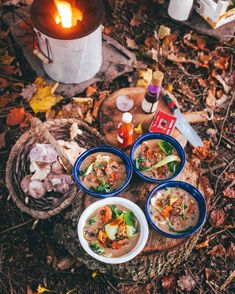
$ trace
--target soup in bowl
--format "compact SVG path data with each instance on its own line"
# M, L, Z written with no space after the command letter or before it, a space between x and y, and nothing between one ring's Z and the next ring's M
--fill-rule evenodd
M167 237L176 238L181 238L189 236L198 231L205 221L206 213L206 204L204 198L198 190L193 186L187 183L178 181L172 181L158 186L151 192L147 200L146 207L146 212L150 223L157 232Z
M87 207L80 219L78 225L78 234L80 242L85 251L93 257L103 262L113 264L126 262L126 261L130 260L140 253L144 246L148 238L148 225L144 214L138 206L129 200L117 197L107 198L96 202Z
M136 141L132 147L131 152L131 159L135 172L141 177L146 180L150 182L159 183L172 179L178 175L182 170L184 166L185 162L185 154L183 149L179 143L172 137L164 134L156 133L149 133L142 136Z
M75 180L81 189L92 196L99 197L105 197L114 196L124 190L129 183L131 179L133 171L131 163L129 159L125 153L119 149L114 147L108 146L101 146L99 147L95 147L87 151L80 156L77 160L74 166L73 173Z

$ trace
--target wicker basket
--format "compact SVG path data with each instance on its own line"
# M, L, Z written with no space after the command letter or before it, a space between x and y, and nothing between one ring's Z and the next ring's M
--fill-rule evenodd
M29 153L30 151L36 143L48 143L52 144L66 168L68 174L71 174L72 166L63 150L57 142L56 139L69 140L70 136L70 128L73 123L77 123L79 129L83 131L82 135L77 135L74 139L80 147L87 148L87 149L98 145L102 145L106 144L105 140L98 131L90 127L85 123L76 119L69 119L63 118L45 122L43 123L36 118L33 118L31 124L31 129L23 134L12 148L7 164L6 171L6 183L9 193L13 200L20 210L29 214L36 219L45 219L57 214L71 204L76 196L83 192L78 188L76 184L72 185L67 193L64 194L52 192L46 194L46 196L40 199L28 198L29 201L25 201L26 197L20 187L20 183L24 176L30 174L29 168L30 164Z

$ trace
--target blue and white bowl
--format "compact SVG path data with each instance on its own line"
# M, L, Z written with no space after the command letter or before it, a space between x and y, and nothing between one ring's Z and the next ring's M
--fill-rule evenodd
M206 203L204 198L197 188L185 182L179 181L171 181L162 184L154 188L150 193L147 199L145 208L146 210L146 215L149 223L153 228L156 232L166 237L173 238L177 238L175 239L188 237L190 236L199 230L203 225L206 219L207 212L206 207ZM186 232L182 233L168 233L161 230L155 223L152 218L152 215L150 211L150 206L152 197L153 197L160 191L167 188L172 188L174 187L178 187L186 191L197 201L199 209L199 219L197 225L195 226L190 230Z
M137 174L143 179L148 182L160 184L173 179L179 175L183 169L186 161L185 153L182 147L178 141L172 137L168 135L160 133L148 133L144 135L143 135L136 140L132 146L130 153L131 160L135 173ZM174 147L177 152L179 157L180 157L181 161L179 165L177 170L171 177L162 179L154 179L147 176L137 169L135 163L135 153L137 149L144 141L148 141L149 140L161 140L165 141L169 143Z
M121 150L115 147L109 146L99 146L90 149L81 154L77 159L74 165L73 170L73 176L78 186L86 193L94 197L102 198L111 197L116 195L123 191L128 185L131 180L133 172L133 168L130 160L128 156ZM109 192L98 192L92 191L86 188L81 182L79 173L80 167L82 163L86 158L92 154L96 153L99 152L111 153L117 156L121 159L125 166L126 170L126 178L122 185L119 189Z

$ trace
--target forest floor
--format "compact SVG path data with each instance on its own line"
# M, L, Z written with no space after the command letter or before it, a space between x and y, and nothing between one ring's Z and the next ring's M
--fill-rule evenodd
M211 117L207 122L199 123L193 126L204 141L204 148L193 150L190 146L186 149L192 156L192 161L209 180L210 210L197 246L188 259L174 272L162 277L154 279L139 288L135 285L130 286L121 284L110 276L92 272L82 265L74 268L73 263L69 264L70 257L67 251L57 243L52 234L53 228L59 217L55 217L35 223L31 216L21 212L9 197L5 182L6 163L10 152L17 139L28 129L28 117L35 114L30 100L35 91L34 80L37 78L22 55L21 49L17 47L6 26L1 21L0 34L0 154L1 161L0 176L0 293L47 293L48 291L42 288L38 290L39 285L55 293L140 293L181 293L185 292L200 293L232 293L234 288L233 280L234 276L235 244L233 239L235 208L233 203L235 196L235 166L234 153L235 149L234 134L235 130L234 89L235 74L234 69L234 39L227 43L222 43L208 36L202 36L179 24L174 23L159 16L160 6L154 1L116 1L116 8L105 2L104 34L111 36L136 54L137 59L146 65L146 69L133 71L118 78L111 83L101 82L89 88L79 96L91 97L98 101L105 91L111 93L120 88L138 85L145 86L149 80L151 70L159 69L165 73L164 86L176 96L183 112L208 109ZM64 104L70 103L72 97L65 97L65 102L36 115L43 120L56 117ZM160 24L172 29L166 36L162 36L164 29L159 32ZM92 117L90 123L94 126L98 126L98 120ZM7 7L1 6L0 17Z

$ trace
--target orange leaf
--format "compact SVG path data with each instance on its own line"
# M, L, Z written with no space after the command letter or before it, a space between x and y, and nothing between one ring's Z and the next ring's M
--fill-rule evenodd
M25 114L25 109L22 107L18 108L15 108L11 109L7 115L6 122L7 125L10 126L15 126L21 123L25 118L26 112Z
M204 240L206 241L200 243L196 245L196 249L200 249L208 246L209 242L209 239Z
M98 85L94 84L90 86L86 89L86 95L87 97L91 97L93 95L97 93L97 86Z

